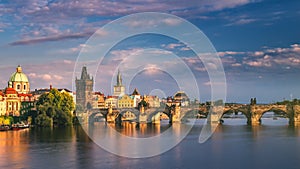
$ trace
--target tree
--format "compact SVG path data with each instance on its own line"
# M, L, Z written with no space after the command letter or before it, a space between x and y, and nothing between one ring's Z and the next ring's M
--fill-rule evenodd
M75 106L73 101L73 97L66 93L61 93L56 89L52 88L49 93L45 93L41 95L36 105L37 105L38 116L35 121L38 126L49 126L48 123L53 123L50 125L64 126L72 124L72 113L74 109ZM44 119L47 122L43 122ZM48 118L52 119L50 120L50 122Z
M13 118L10 116L0 116L0 125L11 125L13 122Z
M48 127L52 126L53 122L52 118L51 118L44 113L40 114L39 114L35 120L35 124L40 127Z

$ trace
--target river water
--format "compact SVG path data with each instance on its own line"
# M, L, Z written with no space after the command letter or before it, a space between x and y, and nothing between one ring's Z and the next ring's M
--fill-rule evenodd
M288 126L288 120L283 118L276 120L272 118L266 118L262 120L262 125L253 127L245 125L247 119L224 119L224 124L219 126L211 138L203 144L198 144L198 138L205 120L197 120L189 134L176 146L170 150L160 155L147 158L129 158L118 156L108 152L100 147L91 140L80 126L63 128L34 128L17 131L0 132L0 168L6 168L10 169L19 168L34 168L38 169L51 168L75 168L79 169L98 168L134 169L138 168L145 169L173 168L186 169L200 168L209 169L284 169L299 169L300 165L300 128ZM123 123L123 127L116 127L117 131L129 136L147 137L153 135L163 132L170 127L166 122L160 125L135 127L136 124ZM103 121L94 125L100 127L106 125Z

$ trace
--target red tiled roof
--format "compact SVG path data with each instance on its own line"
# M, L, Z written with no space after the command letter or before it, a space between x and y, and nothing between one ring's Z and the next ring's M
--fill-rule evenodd
M25 96L31 97L33 95L31 94L25 94L21 93L17 95L20 97L22 96L27 97Z
M5 93L8 94L17 94L17 91L15 89L11 88L6 88Z

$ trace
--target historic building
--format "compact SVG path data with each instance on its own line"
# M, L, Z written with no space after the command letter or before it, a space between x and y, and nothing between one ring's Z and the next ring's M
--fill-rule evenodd
M189 106L190 100L186 94L186 93L182 91L178 91L174 96L173 101L174 102L177 104L179 104L181 106Z
M122 83L122 78L119 70L118 69L117 79L117 83L114 87L113 96L119 96L119 97L124 95L125 93L125 88Z
M133 98L132 98L129 96L125 94L124 96L123 94L123 96L119 98L118 103L118 108L130 108L134 107L134 102Z
M8 82L8 87L11 88L15 89L18 92L16 93L21 93L26 94L30 92L30 87L29 82L27 77L22 71L22 69L20 65L18 65L17 69L16 67L16 72L12 74Z
M0 92L0 116L6 115L6 106L5 95L1 90Z
M77 76L75 81L76 85L76 105L81 107L83 109L91 109L93 106L93 84L94 82L92 77L87 73L87 69L85 65L82 69L81 75L80 79L77 79Z
M22 69L20 65L16 68L16 72L13 73L10 77L8 83L8 87L4 89L4 90L0 92L0 115L4 115L19 116L27 112L32 109L33 106L34 108L34 102L35 100L33 96L29 93L30 91L30 85L29 81L27 77L22 71Z
M149 105L149 107L157 107L155 108L160 107L160 100L157 96L145 95L143 97L144 101L148 103Z
M95 108L99 108L101 109L105 108L105 95L103 93L99 92L95 92L93 96L94 97L92 98L96 100L95 104L96 103L93 107Z
M133 105L133 107L138 107L138 104L141 100L141 96L137 89L136 87L131 95L132 98L134 102Z
M117 108L118 104L117 106L118 102L118 98L120 97L116 96L107 96L105 100L105 107L107 108L112 107L113 108Z

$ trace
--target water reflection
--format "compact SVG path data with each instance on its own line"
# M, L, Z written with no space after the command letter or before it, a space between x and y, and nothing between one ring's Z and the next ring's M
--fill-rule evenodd
M97 146L89 137L80 126L64 128L39 128L16 131L0 132L0 168L109 168L243 168L247 169L254 168L290 168L300 165L300 147L299 142L300 130L300 126L288 126L284 121L276 120L276 124L270 125L266 123L261 125L253 126L248 126L244 124L238 125L242 121L234 121L230 123L230 119L226 119L226 123L217 127L211 139L203 144L198 144L198 137L204 123L198 120L189 135L179 144L172 149L158 156L142 159L133 159L120 157L110 153ZM174 124L170 126L167 124L156 125L142 124L138 127L133 123L125 123L121 126L115 126L114 124L96 123L93 125L85 126L92 135L96 136L100 139L108 137L120 147L119 152L131 150L136 145L127 143L112 133L107 128L113 129L123 135L136 138L147 138L152 137L164 132L168 129L172 129L172 134L179 137L186 126L181 124ZM154 147L152 149L161 149L161 147Z
M135 157L139 158L152 156L168 150L173 147L182 140L192 126L178 123L174 123L171 127L170 124L166 125L135 123L126 122L121 125L103 123L96 123L93 125L85 125L84 129L88 134L94 142L106 150L112 153L123 156L130 157Z
M27 157L29 148L29 129L28 129L16 132L14 131L0 132L0 159L0 166L6 167L11 168L9 167L19 168L28 167ZM10 164L6 162L8 162L9 160Z

